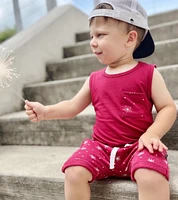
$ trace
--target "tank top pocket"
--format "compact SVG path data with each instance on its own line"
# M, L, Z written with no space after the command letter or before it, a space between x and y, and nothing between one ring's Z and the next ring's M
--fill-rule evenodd
M133 92L125 91L121 91L121 116L125 118L141 119L144 118L145 112L145 107L147 102L146 101L146 97L145 93Z

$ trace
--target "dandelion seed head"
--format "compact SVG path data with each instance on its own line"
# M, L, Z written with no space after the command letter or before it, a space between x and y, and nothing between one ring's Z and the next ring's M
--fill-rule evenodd
M9 86L11 81L12 81L14 77L17 78L19 78L19 74L17 74L16 70L13 66L14 61L15 57L12 55L13 51L9 50L8 50L2 46L0 46L0 87L3 88L7 87Z

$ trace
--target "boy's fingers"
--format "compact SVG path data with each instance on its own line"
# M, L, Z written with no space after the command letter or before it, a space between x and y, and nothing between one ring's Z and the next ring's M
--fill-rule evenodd
M24 108L27 110L31 110L33 109L25 104Z
M32 101L25 100L25 104L32 109L36 104L36 102L32 102Z
M149 144L144 145L148 150L150 153L154 153L153 147L151 143L147 143Z
M163 152L164 150L168 150L167 146L165 146L161 141L161 143L158 150L160 151L158 152Z
M36 118L37 118L36 114L31 114L30 116L29 114L29 119L32 120Z
M34 122L38 122L37 118L33 118L35 119L31 120L31 122L36 123Z
M155 140L152 140L153 149L156 150L158 150L160 146L159 141Z
M26 110L26 114L29 115L35 114L34 113L34 111L30 109L31 110Z
M140 141L139 140L138 149L140 152L144 147L143 143Z

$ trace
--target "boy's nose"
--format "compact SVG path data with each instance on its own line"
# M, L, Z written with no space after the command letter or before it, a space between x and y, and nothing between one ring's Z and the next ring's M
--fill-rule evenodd
M98 45L95 39L93 37L90 42L90 46L93 47L97 47Z

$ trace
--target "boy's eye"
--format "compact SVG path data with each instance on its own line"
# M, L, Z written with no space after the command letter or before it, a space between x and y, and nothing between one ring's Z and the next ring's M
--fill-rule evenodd
M100 37L104 35L105 34L100 33L96 35L98 36L96 37Z

